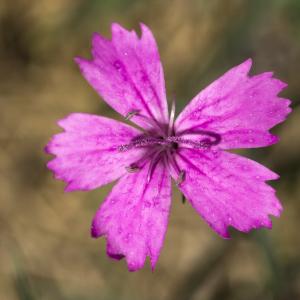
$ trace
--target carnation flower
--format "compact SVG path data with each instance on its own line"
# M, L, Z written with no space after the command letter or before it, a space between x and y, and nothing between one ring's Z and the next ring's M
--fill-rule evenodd
M92 222L91 233L94 238L105 236L107 243L107 254L114 259L126 258L129 271L135 271L143 267L148 255L153 269L156 265L166 232L171 201L171 177L184 196L203 219L223 238L229 238L228 227L231 226L243 232L262 227L271 228L270 215L279 217L282 207L273 190L265 181L277 179L278 175L253 160L225 151L229 149L264 147L276 143L279 139L268 130L284 120L290 111L290 101L279 97L278 93L287 85L274 77L271 71L254 76L248 75L252 63L250 59L231 69L195 96L175 120L175 105L168 111L163 70L155 40L151 32L145 25L141 25L141 38L133 31L128 31L117 24L113 24L111 41L95 33L92 39L92 59L75 58L84 77L106 102L126 119L137 125L139 129L105 117L81 113L74 113L57 122L65 131L54 136L45 148L47 152L56 156L47 165L57 179L67 182L66 191L91 190L117 180L115 185L98 210Z

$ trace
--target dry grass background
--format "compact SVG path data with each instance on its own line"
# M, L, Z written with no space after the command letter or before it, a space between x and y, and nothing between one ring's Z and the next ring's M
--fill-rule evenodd
M299 236L300 214L300 99L300 4L298 0L244 0L172 0L106 0L5 0L0 3L0 185L0 299L8 300L23 299L64 300L125 299L192 299L197 300L246 299L300 299L300 241ZM128 28L137 28L140 21L150 26L156 36L164 66L169 98L175 94L180 109L204 86L231 67L251 56L254 60L254 73L273 69L277 77L289 83L289 88L282 94L293 100L293 112L287 121L273 130L281 136L281 142L269 148L240 152L265 164L281 174L281 180L273 183L285 209L280 219L274 219L273 231L262 230L245 235L232 230L233 240L223 241L201 220L188 204L181 204L179 193L175 191L167 236L156 270L152 273L148 264L138 273L128 273L124 262L115 262L106 257L104 239L94 240L89 237L89 229L92 216L111 186L86 193L63 193L63 183L53 179L45 164L50 158L42 151L50 136L58 131L57 120L72 112L86 112L118 117L85 82L72 60L75 55L89 56L90 38L94 30L109 36L111 21L116 21Z

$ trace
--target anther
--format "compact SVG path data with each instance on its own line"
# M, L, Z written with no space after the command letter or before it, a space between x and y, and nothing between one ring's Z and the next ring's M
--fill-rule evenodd
M176 181L176 185L180 186L179 185L185 180L185 171L181 170L179 173L178 177Z
M185 204L186 203L186 199L183 193L182 196L182 204Z
M130 173L134 173L139 171L140 169L136 164L132 164L129 166L125 167L126 171Z
M138 114L140 112L137 110L135 110L130 112L125 116L125 120L129 120L134 116Z

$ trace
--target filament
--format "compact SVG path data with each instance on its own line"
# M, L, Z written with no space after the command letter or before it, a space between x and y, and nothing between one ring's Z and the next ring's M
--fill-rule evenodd
M151 160L150 165L148 171L147 178L147 182L148 184L151 180L153 172L155 168L155 167L161 158L161 154L164 150L162 148L161 150L156 152Z
M172 102L171 106L170 117L168 132L168 136L170 136L173 132L174 126L175 110L175 98Z
M134 116L136 119L136 117L140 118L146 123L152 127L153 129L157 130L157 132L163 136L165 136L166 135L162 128L157 124L156 120L149 118L141 114L140 113L138 110L134 110L129 112L128 112L126 116L125 117L126 120L131 120Z

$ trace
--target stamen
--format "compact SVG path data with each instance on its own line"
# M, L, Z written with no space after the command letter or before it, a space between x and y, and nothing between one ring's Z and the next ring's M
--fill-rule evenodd
M178 166L176 161L170 151L171 150L168 150L166 151L167 155L167 165L169 169L170 173L172 173L172 171L170 169L171 166L173 170L173 172L174 170L178 177L176 181L176 185L180 186L179 185L185 180L185 172L184 170L180 170Z
M159 150L161 151L156 152L153 157L150 163L150 164L147 176L147 182L148 184L151 180L154 169L161 157L160 156L161 152L163 152L163 150Z
M154 129L158 132L157 133L161 134L162 136L166 136L165 132L163 130L159 125L155 119L152 119L145 116L141 114L140 114L139 110L132 110L134 111L130 111L125 117L126 120L129 120L134 117L138 117L142 119L143 121L149 125Z
M174 126L175 110L175 98L172 102L171 106L170 117L168 132L168 136L170 136L173 132Z
M176 185L180 186L179 185L185 180L185 171L183 170L181 170L176 181Z
M129 173L134 173L139 171L140 169L136 164L132 164L129 166L125 167L126 171Z
M182 204L185 204L186 200L186 199L183 193L182 196Z
M135 110L130 112L125 116L125 120L130 120L131 118L139 113L139 111Z
M159 150L156 147L152 150L154 151L148 151L147 153L134 163L130 164L130 165L125 167L125 169L128 171L126 172L132 173L139 172L137 171L141 170L146 161L150 159L148 158L152 156Z

